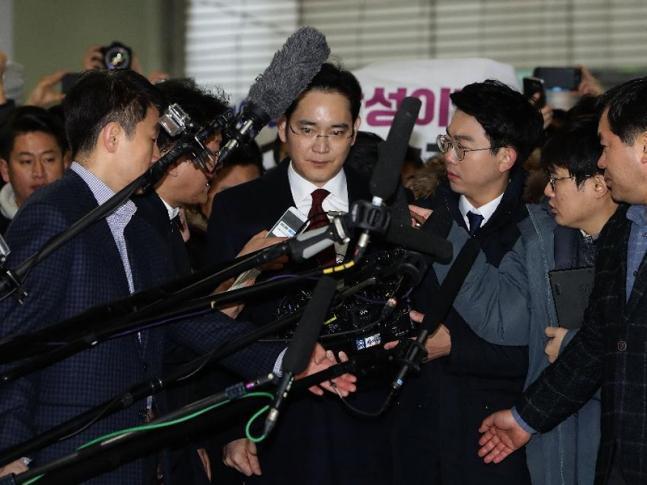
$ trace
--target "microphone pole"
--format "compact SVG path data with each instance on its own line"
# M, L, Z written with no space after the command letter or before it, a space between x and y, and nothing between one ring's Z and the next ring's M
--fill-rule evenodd
M61 233L52 238L37 252L28 258L14 270L1 266L0 295L4 295L9 291L17 291L18 300L22 303L26 294L22 288L22 281L31 269L68 241L72 239L91 225L104 218L128 200L137 190L152 187L163 177L167 169L183 155L196 151L196 144L199 140L192 134L186 134L161 158L144 173L114 195L104 203L95 208L82 217ZM202 130L202 136L206 138L217 129L221 129L228 124L232 113L226 112L210 125L210 130Z

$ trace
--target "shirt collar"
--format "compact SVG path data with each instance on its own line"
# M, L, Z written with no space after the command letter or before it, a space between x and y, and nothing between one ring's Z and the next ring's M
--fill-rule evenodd
M172 220L179 215L179 207L173 207L168 203L158 194L159 197L162 202L167 210L169 219Z
M89 188L99 205L103 204L115 194L112 189L105 184L100 178L77 162L75 161L71 164L70 169L80 176ZM135 205L131 200L127 200L108 217L115 216L119 218L123 218L126 224L135 213L137 209Z
M626 213L627 219L636 224L640 226L647 226L647 205L633 205L629 207Z
M504 195L503 193L494 199L478 208L475 208L467 199L464 195L461 195L459 199L459 209L464 219L466 219L468 211L483 216L483 220L480 226L484 226L492 216L498 207Z
M301 211L303 206L308 207L311 205L311 193L319 187L298 174L290 161L288 169L288 178L294 202ZM328 190L331 194L325 199L329 202L338 201L342 202L345 201L345 204L334 204L335 206L340 205L348 205L347 179L343 168L331 179L324 184L321 188Z

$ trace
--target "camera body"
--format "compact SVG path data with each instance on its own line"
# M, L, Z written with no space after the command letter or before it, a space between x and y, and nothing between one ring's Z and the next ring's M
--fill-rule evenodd
M117 41L113 41L110 45L101 47L99 49L103 57L103 61L105 68L109 70L122 69L130 69L132 64L132 49L129 47Z

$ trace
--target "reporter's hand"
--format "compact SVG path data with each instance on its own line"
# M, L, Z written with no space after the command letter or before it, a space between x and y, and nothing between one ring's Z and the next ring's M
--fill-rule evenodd
M0 467L0 477L12 474L18 474L23 473L29 470L28 466L24 463L23 459L18 459L8 464L3 467Z
M65 96L57 87L66 73L64 70L60 70L41 78L29 95L24 105L31 105L45 108L52 105L60 103L64 98Z
M356 391L356 383L357 379L354 375L346 373L331 380L322 382L317 386L310 387L309 391L316 395L320 396L324 394L324 389L331 393L338 394L345 398L350 393ZM318 342L311 356L310 361L306 370L295 377L298 379L320 372L338 363L332 351L326 351ZM348 361L347 355L343 352L339 352L339 361L344 362Z
M593 75L587 67L583 65L579 65L582 74L581 81L579 85L577 90L579 95L582 96L588 95L589 96L599 96L603 94L604 90L601 84L598 79L593 76Z
M427 352L427 361L432 360L449 355L451 352L451 335L448 328L443 324L441 324L434 333L428 336L425 342L425 348ZM411 320L417 323L422 323L425 315L418 311L412 310L410 313Z
M231 442L224 446L223 451L223 463L227 466L235 469L248 477L254 475L260 476L262 472L257 454L257 449L256 444L245 438L242 438Z
M82 61L82 66L83 70L95 70L104 68L103 54L102 54L100 45L91 45L85 52Z
M268 236L268 230L262 230L250 238L238 254L237 257L243 256L262 249L284 242L287 238L281 237ZM281 270L288 260L288 256L282 256L261 266L262 270Z
M211 482L212 477L212 473L209 455L204 448L200 448L196 450L206 475L209 482Z
M484 459L484 463L499 463L512 453L526 444L530 439L531 435L522 428L517 422L512 414L512 410L503 410L486 417L478 430L483 434L479 441L480 448L477 454Z
M421 227L432 213L432 209L429 209L410 204L408 206L410 212L411 220L412 227L417 228Z
M166 72L158 70L157 70L150 72L148 76L147 77L151 84L158 84L167 81L171 76Z
M545 327L545 334L549 339L545 347L545 353L550 363L555 362L558 358L562 343L565 336L568 330L562 327Z
M543 119L543 126L544 130L549 127L553 120L553 110L547 103L543 107L539 108L541 114ZM535 93L531 99L534 105L538 105L537 104L542 94L539 93Z

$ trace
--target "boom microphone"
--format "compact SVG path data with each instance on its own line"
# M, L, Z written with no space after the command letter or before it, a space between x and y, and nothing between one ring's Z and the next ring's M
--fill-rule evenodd
M325 36L316 29L307 26L301 28L289 37L280 50L276 52L270 64L250 88L242 111L238 117L231 138L219 151L219 162L223 163L235 148L255 137L262 127L271 120L281 116L297 96L305 89L327 59L330 53Z

